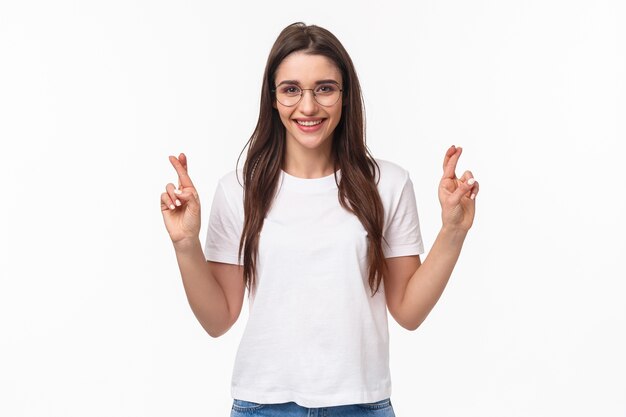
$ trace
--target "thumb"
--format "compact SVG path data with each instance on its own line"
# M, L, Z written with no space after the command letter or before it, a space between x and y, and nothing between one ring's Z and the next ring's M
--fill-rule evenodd
M183 205L187 204L191 207L197 208L200 204L199 196L196 190L192 187L187 187L182 190L175 190L174 193L176 194Z
M460 203L461 199L471 190L475 181L472 177L467 181L461 181L456 190L451 194L450 198L455 205Z

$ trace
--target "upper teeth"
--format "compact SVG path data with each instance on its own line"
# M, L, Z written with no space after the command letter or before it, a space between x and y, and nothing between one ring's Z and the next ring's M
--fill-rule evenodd
M322 120L312 121L301 121L297 120L297 123L304 126L311 126L316 125L322 122Z

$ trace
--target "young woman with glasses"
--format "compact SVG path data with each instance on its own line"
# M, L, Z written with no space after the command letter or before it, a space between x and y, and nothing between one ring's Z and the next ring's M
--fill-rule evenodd
M237 352L231 387L233 401L231 416L308 416L310 411L326 416L392 416L387 309L400 326L413 331L423 322L443 292L457 260L466 235L473 222L478 184L469 170L458 179L454 172L462 149L451 145L445 152L438 195L442 210L442 227L423 265L419 255L424 252L412 182L407 170L394 163L373 157L365 145L363 107L359 82L351 59L337 37L321 27L296 23L284 28L274 44L265 67L258 124L251 136L243 169L235 169L220 178L212 203L204 252L199 239L201 220L199 195L189 176L186 155L169 158L178 175L178 189L170 182L161 196L161 208L166 227L174 246L188 301L199 322L212 337L219 337L231 328L240 315L246 287L248 291L249 318Z

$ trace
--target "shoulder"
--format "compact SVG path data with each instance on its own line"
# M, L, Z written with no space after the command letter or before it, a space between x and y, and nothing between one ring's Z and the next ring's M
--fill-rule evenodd
M238 190L243 190L243 168L238 168L240 169L232 170L223 175L219 178L218 183L226 191L236 192Z
M409 171L403 167L390 161L375 158L380 170L380 179L378 183L378 190L385 213L385 228L394 221L394 216L400 212L399 219L406 217L406 221L410 221L410 217L406 214L415 211L415 200L413 184L410 178Z
M232 170L221 176L218 180L217 188L222 190L221 191L226 197L233 205L238 206L243 204L243 196L244 192L243 183L243 169L240 168L236 170Z
M378 158L374 158L379 168L379 175L376 175L376 179L378 183L379 190L403 188L405 184L409 179L409 172L403 167L393 162Z

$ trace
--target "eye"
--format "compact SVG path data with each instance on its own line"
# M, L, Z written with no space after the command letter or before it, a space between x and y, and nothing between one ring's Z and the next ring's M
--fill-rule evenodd
M315 89L316 93L323 94L331 94L339 90L338 86L334 84L321 84Z
M285 85L280 88L280 93L292 96L298 95L302 92L301 91L299 87L294 85Z

